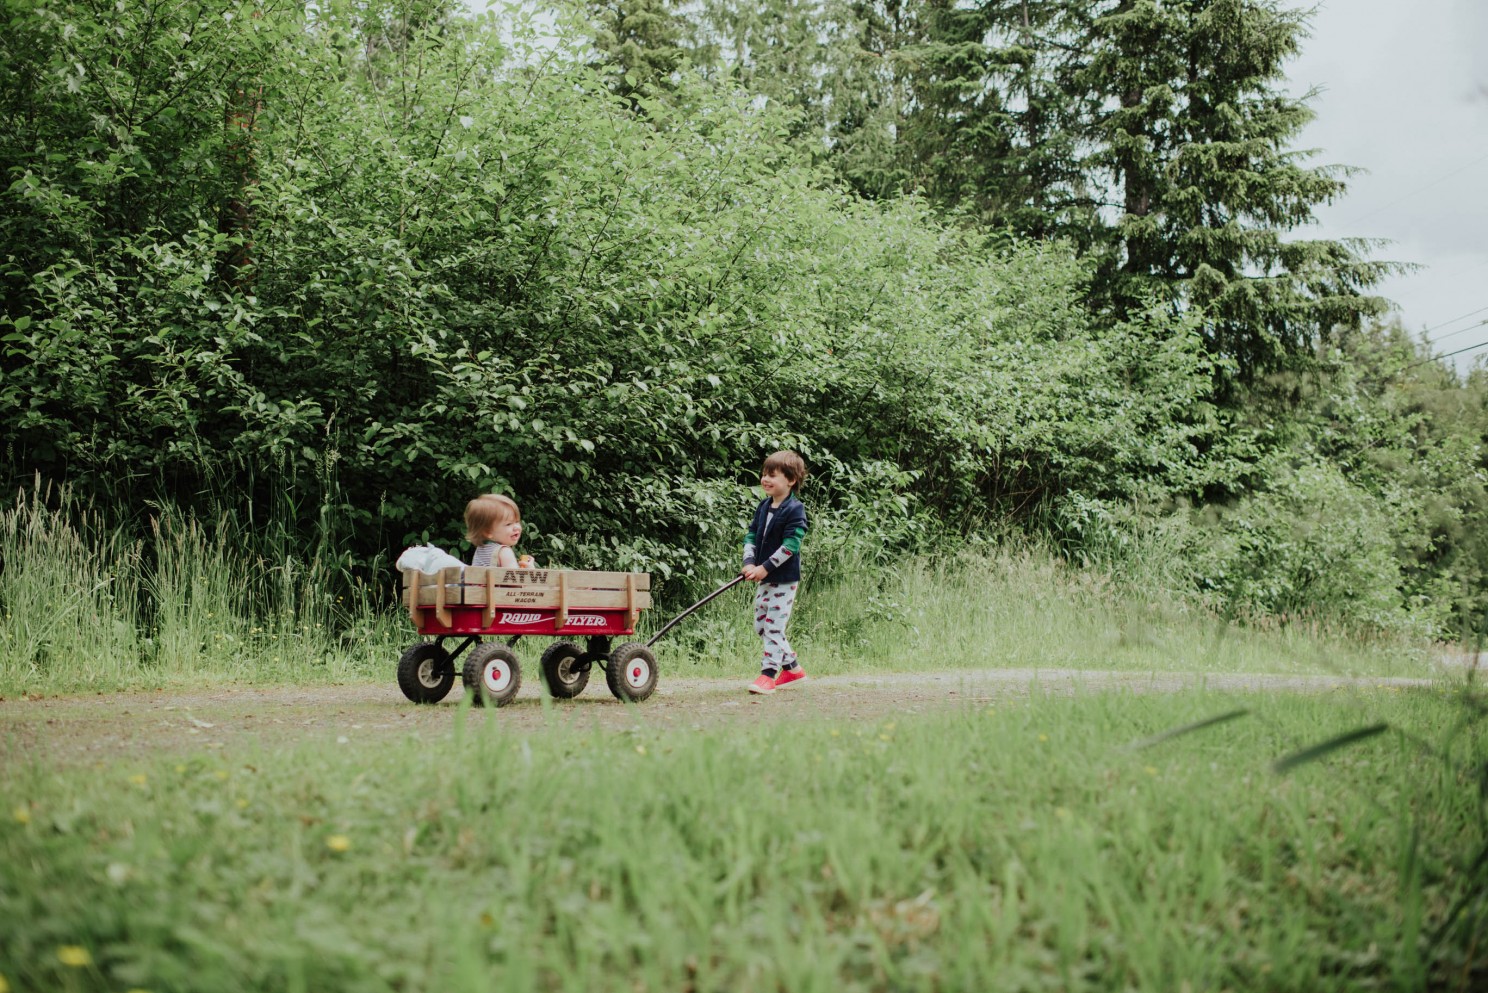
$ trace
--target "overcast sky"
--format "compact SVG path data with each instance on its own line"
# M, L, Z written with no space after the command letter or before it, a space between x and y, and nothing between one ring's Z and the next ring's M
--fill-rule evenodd
M1350 179L1346 197L1317 211L1320 223L1308 236L1385 238L1392 242L1376 251L1375 257L1420 264L1421 270L1389 278L1379 291L1398 305L1403 326L1416 333L1427 329L1439 355L1488 342L1488 188L1488 0L1322 0L1312 19L1312 35L1290 73L1295 95L1317 86L1321 92L1310 104L1319 116L1302 135L1301 147L1321 150L1311 164L1338 163L1368 170ZM1453 358L1461 369L1488 353L1486 346Z

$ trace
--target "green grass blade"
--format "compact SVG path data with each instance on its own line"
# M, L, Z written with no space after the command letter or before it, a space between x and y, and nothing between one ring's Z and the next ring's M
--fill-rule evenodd
M1431 944L1436 945L1441 944L1447 937L1461 915L1470 905L1481 904L1483 900L1484 887L1480 885L1471 885L1451 908L1431 938ZM1477 856L1462 875L1469 880L1476 880L1482 877L1482 882L1488 882L1488 843L1479 850Z
M1273 766L1275 772L1284 774L1302 765L1322 758L1334 751L1352 744L1379 735L1390 728L1386 722L1355 730L1294 753L1278 760Z
M1139 740L1127 746L1128 750L1136 751L1148 748L1160 743L1248 715L1250 710L1242 708L1165 731L1154 736Z

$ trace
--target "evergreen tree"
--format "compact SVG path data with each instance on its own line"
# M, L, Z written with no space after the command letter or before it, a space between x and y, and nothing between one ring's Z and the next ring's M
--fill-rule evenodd
M1389 266L1366 258L1366 242L1297 238L1317 207L1342 195L1346 169L1312 166L1293 144L1312 114L1305 101L1284 92L1284 68L1305 37L1306 15L1274 0L925 0L877 0L848 4L783 0L750 9L715 0L696 16L739 83L801 108L840 177L865 196L881 197L917 192L990 228L1069 241L1092 261L1092 303L1126 314L1154 297L1203 314L1206 340L1228 375L1246 381L1305 358L1330 332L1382 311L1384 302L1366 293Z
M669 0L592 0L588 4L593 30L592 42L599 54L598 65L611 91L628 102L633 111L639 111L646 99L666 94L673 89L672 76L693 58L686 42L687 25Z
M1299 239L1293 235L1312 221L1314 208L1343 194L1346 169L1306 165L1307 153L1292 146L1312 114L1305 101L1284 93L1284 68L1305 37L1306 15L1271 0L990 0L967 7L952 0L927 0L905 59L913 96L899 146L910 182L942 207L964 209L987 224L1034 237L1064 237L1093 260L1093 302L1127 314L1153 296L1202 312L1209 350L1243 381L1305 357L1336 327L1356 327L1362 317L1383 311L1383 301L1365 294L1389 266L1366 260L1364 242Z
M1064 237L1082 246L1088 244L1094 206L1079 168L1078 121L1070 111L1069 93L1059 85L1059 65L1066 48L1047 43L1051 34L1060 30L1068 0L993 0L971 7L949 0L929 0L923 6L916 34L899 61L905 67L912 108L901 129L899 156L905 163L910 186L943 206L961 209L985 224L1036 237Z
M1076 142L1087 151L1080 166L1092 186L1106 181L1111 195L1090 244L1099 257L1098 293L1121 310L1129 309L1154 290L1202 311L1211 353L1231 361L1243 381L1304 356L1336 327L1356 327L1361 317L1382 311L1384 302L1363 293L1389 266L1362 258L1363 243L1288 238L1312 220L1312 210L1344 192L1343 169L1305 166L1306 153L1290 147L1312 115L1305 102L1281 91L1285 62L1297 52L1305 32L1305 15L1268 0L1118 0L1083 4L1085 19L1067 17L1064 30L1075 42L1061 71L1077 122Z
M861 0L704 0L689 13L691 48L695 62L704 75L741 87L772 104L795 112L789 136L815 156L832 164L840 177L864 195L880 199L897 195L909 181L895 144L906 100L902 71L895 64L909 32L907 20L912 15L896 3L883 8Z

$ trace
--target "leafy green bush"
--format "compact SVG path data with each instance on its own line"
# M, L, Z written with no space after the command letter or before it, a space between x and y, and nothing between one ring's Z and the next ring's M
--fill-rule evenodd
M1402 630L1411 626L1400 601L1401 570L1395 552L1390 509L1377 498L1349 482L1334 465L1317 461L1276 476L1267 490L1247 496L1230 508L1211 507L1203 511L1204 541L1192 551L1200 587L1219 609L1235 614L1297 616L1308 614L1332 617L1379 629Z
M808 160L779 135L781 121L737 93L682 77L678 105L637 117L584 68L557 60L536 68L466 21L433 20L372 53L352 42L361 28L335 6L306 15L264 12L269 25L218 39L224 60L270 35L286 42L275 59L257 62L251 182L236 192L253 225L251 244L218 229L221 200L190 192L166 163L139 180L174 206L155 223L107 233L97 221L78 245L57 242L24 279L12 270L7 299L5 422L20 463L134 507L142 480L206 519L225 505L251 521L291 486L301 536L323 536L327 506L360 562L419 539L458 545L460 507L477 491L507 491L523 503L538 558L577 567L647 567L666 577L708 576L732 558L760 457L775 447L798 447L815 469L819 532L874 560L917 545L931 532L1024 518L1049 495L1072 489L1113 497L1189 484L1206 419L1192 414L1208 380L1191 328L1160 312L1111 327L1080 306L1084 273L1060 247L1000 246L936 220L922 203L863 204L823 184ZM61 210L20 190L8 194L41 219ZM162 35L148 57L175 58ZM225 257L242 264L223 280Z
M460 508L478 491L510 492L525 508L530 551L551 565L649 569L681 600L733 565L760 457L779 446L800 449L813 469L811 546L820 580L975 535L1046 532L1072 557L1190 596L1197 562L1206 598L1229 614L1288 613L1316 606L1371 624L1401 624L1406 611L1439 628L1443 601L1471 617L1483 602L1488 554L1475 537L1488 500L1475 476L1482 431L1444 429L1452 395L1382 393L1343 371L1308 406L1255 412L1261 428L1212 406L1214 371L1189 315L1157 307L1121 319L1089 310L1089 275L1065 245L1012 241L945 220L914 197L868 204L831 185L780 111L724 84L677 72L664 102L616 99L560 24L557 46L536 47L530 29L456 17L449 3L241 9L228 0L187 8L141 3L124 12L29 0L16 4L0 62L0 240L0 444L12 482L62 481L151 549L149 517L166 506L195 521L234 520L246 554L277 562L299 554L347 596L382 587L378 569L405 544L432 540L461 552ZM1380 557L1385 545L1314 538L1312 495L1389 520L1398 575ZM1231 503L1218 529L1187 530L1174 506L1211 497ZM1274 475L1299 454L1322 475L1304 482Z

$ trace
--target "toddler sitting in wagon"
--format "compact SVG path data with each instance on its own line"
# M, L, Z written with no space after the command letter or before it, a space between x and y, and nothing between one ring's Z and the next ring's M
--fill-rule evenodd
M469 501L465 511L467 538L476 548L470 565L477 567L519 568L532 568L534 563L530 555L517 556L514 549L522 533L521 513L515 501L503 495L485 494Z

